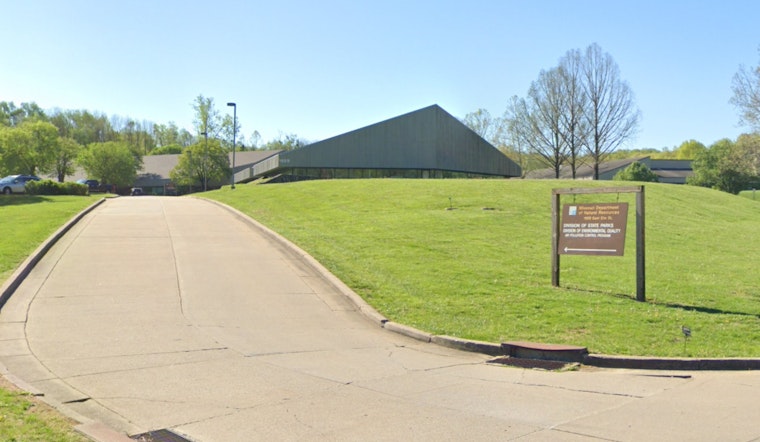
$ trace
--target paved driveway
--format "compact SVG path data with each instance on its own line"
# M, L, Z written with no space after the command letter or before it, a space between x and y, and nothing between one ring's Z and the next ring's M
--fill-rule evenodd
M679 440L757 440L760 436L760 375L754 372L678 373L603 370L557 373L486 365L487 356L427 344L384 330L372 322L299 256L223 208L203 200L191 198L127 197L107 201L77 224L38 265L0 313L0 360L9 372L45 394L46 398L84 421L96 420L129 435L167 428L195 441L310 440Z

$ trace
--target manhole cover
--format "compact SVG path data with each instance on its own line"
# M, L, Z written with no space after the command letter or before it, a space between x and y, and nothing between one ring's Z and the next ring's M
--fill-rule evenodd
M192 442L187 439L168 430L163 429L140 434L131 436L131 439L141 442Z

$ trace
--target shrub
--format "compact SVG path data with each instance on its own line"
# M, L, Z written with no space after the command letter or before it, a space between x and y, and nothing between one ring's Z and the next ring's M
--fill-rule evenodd
M649 169L650 168L646 165L637 161L631 164L623 170L617 173L612 179L616 181L627 181L650 182L658 182L659 180L657 175Z
M72 195L85 196L89 194L89 190L87 185L80 184L72 182L67 182L61 183L51 180L44 180L40 181L31 181L27 182L25 187L26 191L29 195Z

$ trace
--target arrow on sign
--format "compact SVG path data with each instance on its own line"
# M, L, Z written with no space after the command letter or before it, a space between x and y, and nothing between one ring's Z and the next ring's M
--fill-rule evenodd
M615 249L599 249L577 248L571 248L565 247L564 249L565 253L570 252L590 252L611 253L615 253L618 251Z

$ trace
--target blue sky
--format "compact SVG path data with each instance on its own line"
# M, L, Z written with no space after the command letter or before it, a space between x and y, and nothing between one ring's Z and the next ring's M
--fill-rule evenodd
M192 101L200 94L213 98L221 113L231 112L224 103L234 100L245 137L258 129L264 142L290 132L313 142L436 103L458 118L483 107L494 116L501 116L511 95L523 96L542 69L553 68L567 51L596 42L617 61L623 79L630 84L642 116L638 136L627 148L672 148L691 138L709 145L720 138L734 138L749 129L738 126L738 112L730 105L731 79L741 65L758 66L760 1L511 1L384 0L380 1L255 1L133 0L125 2L78 0L0 0L0 41L4 42L0 67L0 101L35 102L43 108L82 109L161 123L173 122L192 130Z

